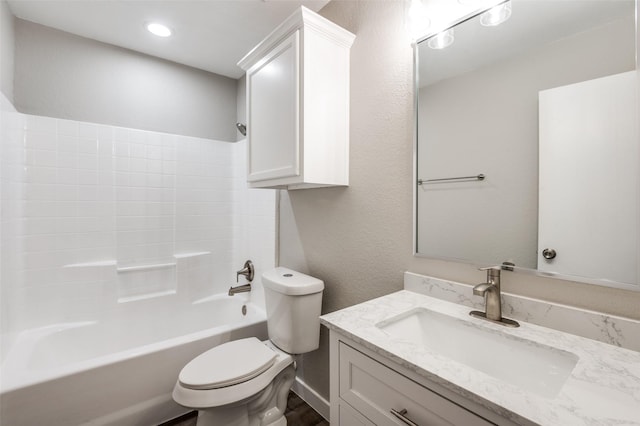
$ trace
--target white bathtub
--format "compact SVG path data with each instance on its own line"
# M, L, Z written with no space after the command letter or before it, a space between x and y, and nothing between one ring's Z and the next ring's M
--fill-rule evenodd
M176 309L174 313L149 317L147 312L136 315L135 308L115 317L119 320L106 322L92 321L58 324L22 332L14 338L3 362L0 373L0 424L4 426L46 426L101 425L154 425L175 417L187 411L172 401L171 392L181 368L195 356L219 344L235 339L252 336L266 340L266 317L263 310L247 301L244 297L219 295L206 302L192 305L187 309ZM247 314L242 315L242 307L246 302Z

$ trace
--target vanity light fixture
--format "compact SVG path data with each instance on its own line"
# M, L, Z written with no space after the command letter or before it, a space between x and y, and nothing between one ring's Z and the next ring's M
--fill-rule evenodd
M435 50L443 49L451 45L454 41L454 28L449 29L441 32L429 39L428 40L428 46L432 49L437 49Z
M410 26L411 35L414 40L416 40L425 35L430 26L431 22L429 18L427 9L422 2L422 0L411 0L411 1L408 13L408 18Z
M480 21L481 25L486 26L496 26L502 24L510 18L512 9L511 1L509 0L494 7L483 13L480 17Z
M162 24L155 22L150 22L152 23L147 23L145 26L148 31L153 34L159 37L163 37L164 38L169 37L173 34L170 28Z

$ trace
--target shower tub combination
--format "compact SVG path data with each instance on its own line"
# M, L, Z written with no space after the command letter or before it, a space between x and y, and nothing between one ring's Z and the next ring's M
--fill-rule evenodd
M185 413L186 409L173 402L171 393L181 368L197 355L217 345L240 338L255 336L262 340L267 338L265 311L241 296L216 295L201 303L193 304L190 308L148 317L154 320L142 321L133 311L109 320L57 324L25 331L16 336L3 361L0 379L0 424L13 426L28 425L66 426L87 424L96 425L151 425L160 423Z
M259 283L250 292L230 297L225 294L237 260L251 258L263 269L275 266L275 192L249 190L245 184L246 141L237 143L18 113L0 93L2 179L3 209L1 315L0 422L3 426L150 425L161 423L187 411L172 401L171 394L181 368L200 353L227 341L251 336L267 339L262 289Z

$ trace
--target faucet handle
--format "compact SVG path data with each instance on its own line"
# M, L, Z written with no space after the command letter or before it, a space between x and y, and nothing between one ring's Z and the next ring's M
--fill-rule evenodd
M495 270L499 271L502 270L502 266L500 265L496 265L492 266L484 267L479 267L478 270L483 271Z
M502 269L500 265L496 265L498 266L494 266L484 267L478 268L479 270L488 272L487 273L487 282L492 283L499 285L500 278L501 272Z
M236 279L237 283L239 280L239 276L242 275L246 277L246 278L249 282L253 281L254 275L254 269L253 264L251 260L247 260L244 264L242 269L236 272Z

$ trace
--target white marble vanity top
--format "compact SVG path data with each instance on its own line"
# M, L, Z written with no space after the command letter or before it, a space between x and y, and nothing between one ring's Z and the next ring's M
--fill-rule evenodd
M382 356L493 411L517 424L532 424L560 426L577 425L640 425L640 353L600 342L521 321L519 328L508 328L470 317L468 307L402 289L398 292L356 305L321 317L322 324L350 338ZM417 308L423 308L502 333L506 333L545 346L572 353L579 358L570 375L556 396L552 398L544 397L498 379L436 353L412 341L394 338L376 326L380 322Z

